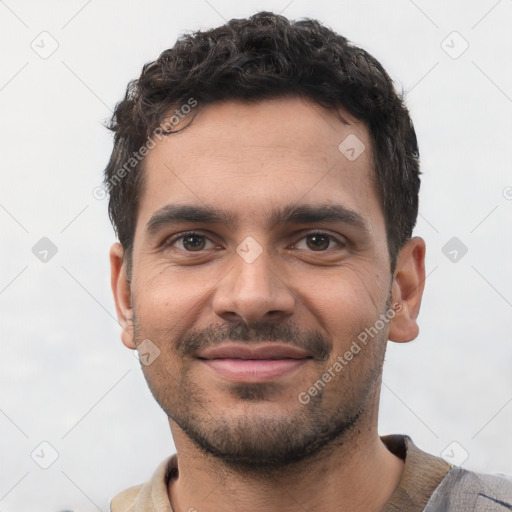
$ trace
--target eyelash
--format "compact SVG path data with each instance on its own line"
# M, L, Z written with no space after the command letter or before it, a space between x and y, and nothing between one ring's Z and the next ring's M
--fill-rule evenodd
M193 236L202 237L208 240L213 243L215 243L202 233L194 231L187 231L170 237L164 241L162 245L164 248L171 247L174 243L187 237ZM196 252L194 251L185 251L190 253ZM200 251L195 251L197 252L202 252Z
M305 239L310 236L322 236L327 238L331 241L334 241L336 245L335 247L330 247L322 251L315 251L311 250L308 252L328 252L336 247L341 248L346 247L347 243L334 236L329 233L323 231L316 230L304 233L302 237L298 241L291 246L294 247L299 242Z
M165 240L162 245L164 248L171 247L174 243L187 237L192 236L202 237L213 243L215 243L202 233L194 231L188 231L173 236ZM344 247L348 244L346 242L342 241L329 233L317 230L304 233L302 237L295 243L291 245L292 248L296 246L298 242L301 241L309 236L323 236L327 237L330 241L334 241L337 247ZM308 251L311 252L326 252L334 248L329 247L328 249L321 251ZM184 248L183 251L191 253L198 252L196 253L200 253L204 250L196 251L186 251Z

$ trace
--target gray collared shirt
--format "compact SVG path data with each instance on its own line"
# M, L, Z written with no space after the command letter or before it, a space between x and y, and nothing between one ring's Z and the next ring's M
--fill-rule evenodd
M391 452L405 461L404 468L400 483L393 493L382 512L505 512L512 509L512 480L503 477L477 474L449 464L442 459L426 453L417 448L408 436L398 435L389 435L381 438ZM144 484L132 487L117 495L111 502L111 512L173 512L168 498L168 484L171 479L176 478L178 471L176 456L172 456L161 463L150 480Z

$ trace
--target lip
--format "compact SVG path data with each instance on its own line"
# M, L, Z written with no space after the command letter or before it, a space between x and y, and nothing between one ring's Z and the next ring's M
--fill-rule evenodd
M227 343L219 346L206 348L198 353L197 356L202 359L249 359L253 360L274 359L300 359L311 358L312 354L295 346L282 344L262 342L251 345L235 343Z
M295 346L261 342L255 345L225 344L220 346L208 348L198 353L198 357L201 363L218 375L232 381L249 383L266 382L274 380L289 374L302 366L312 359L312 354Z

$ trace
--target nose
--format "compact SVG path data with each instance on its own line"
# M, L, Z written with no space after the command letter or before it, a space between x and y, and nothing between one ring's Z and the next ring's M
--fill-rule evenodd
M245 259L236 252L233 256L233 267L218 284L213 297L213 308L215 313L224 320L237 323L242 321L247 325L257 322L266 321L281 321L292 315L296 304L296 299L291 289L284 283L284 278L265 250L253 261Z

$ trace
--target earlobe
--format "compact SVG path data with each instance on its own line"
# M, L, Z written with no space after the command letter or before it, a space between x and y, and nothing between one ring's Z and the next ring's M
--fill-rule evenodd
M425 241L418 237L414 237L405 244L399 253L393 281L391 304L396 313L390 323L389 340L396 342L408 342L416 338L419 332L419 328L416 320L419 313L425 280Z
M111 280L111 286L115 302L118 319L122 329L121 338L124 345L129 348L136 349L134 338L133 321L133 314L130 283L127 274L126 263L123 259L124 251L120 243L115 243L110 250Z

